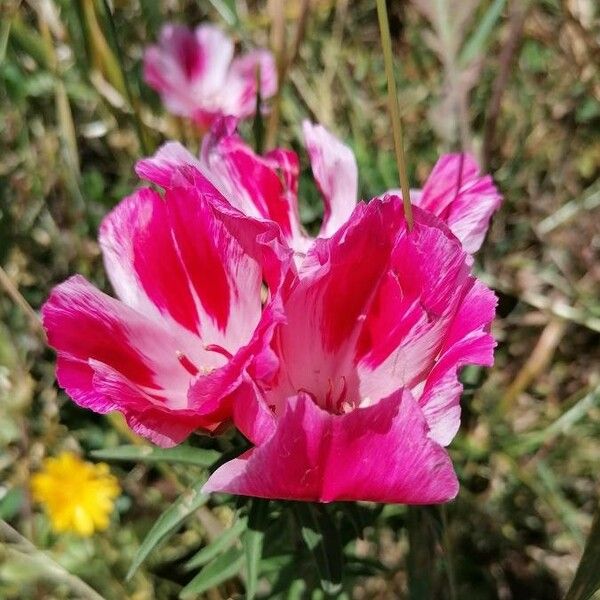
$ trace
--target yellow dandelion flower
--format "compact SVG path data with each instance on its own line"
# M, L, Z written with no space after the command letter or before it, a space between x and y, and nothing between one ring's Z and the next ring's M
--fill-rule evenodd
M57 456L45 459L42 470L31 477L31 487L34 500L43 505L53 528L58 533L71 531L83 536L90 536L96 531L108 528L110 515L113 509L114 501L121 491L117 479L110 473L108 465L103 463L95 464L84 461L71 452L64 452Z

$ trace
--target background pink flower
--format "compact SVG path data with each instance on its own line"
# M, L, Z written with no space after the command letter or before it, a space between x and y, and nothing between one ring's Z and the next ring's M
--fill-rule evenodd
M58 351L57 380L78 405L103 413L119 410L133 430L164 447L178 443L198 427L211 431L230 420L234 393L248 369L258 381L272 377L278 362L268 347L275 324L282 319L278 293L287 260L285 250L278 242L279 233L275 225L245 218L224 203L219 210L216 198L210 199L197 188L183 185L169 189L164 199L152 189L142 189L121 202L103 221L99 234L107 272L120 302L100 292L78 275L56 287L43 308L43 320L50 344ZM260 295L264 281L273 294L263 308Z
M443 447L449 443L459 427L461 386L457 373L464 364L492 365L494 342L489 330L497 302L493 293L470 275L471 257L441 220L415 207L415 227L409 233L399 198L390 196L357 206L352 215L330 239L316 239L284 299L285 323L278 325L272 343L281 365L275 382L262 388L263 400L256 404L256 394L246 389L234 409L235 423L257 447L217 469L204 489L262 497L319 501L364 500L418 504L444 502L456 496L458 486L450 460Z
M256 50L234 59L234 42L216 26L204 24L191 31L183 25L166 24L160 33L159 44L147 48L144 57L144 76L147 83L160 94L167 109L175 114L190 118L203 127L208 127L218 116L229 115L244 118L254 114L256 107L257 85L257 70L260 71L260 92L263 99L271 97L277 89L277 74L273 56L267 50Z

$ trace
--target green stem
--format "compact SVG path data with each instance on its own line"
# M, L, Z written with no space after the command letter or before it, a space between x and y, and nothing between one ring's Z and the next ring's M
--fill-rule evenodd
M442 545L443 543L449 587L450 600L457 600L457 590L455 573L454 568L452 541L450 531L446 505L441 505L440 508L442 520L443 532Z
M3 289L7 294L26 316L30 322L33 329L40 334L44 343L46 340L46 335L39 316L29 303L20 292L17 287L12 281L1 265L0 268L0 289Z
M56 562L47 554L38 549L34 544L22 535L4 520L0 520L0 543L6 541L19 546L25 554L29 556L32 561L34 560L43 567L45 572L57 582L68 586L79 597L88 600L105 600L105 598L98 593L80 578L72 574Z
M409 543L409 549L407 559L408 585L408 600L426 600L434 597L433 575L435 571L435 543L427 507L419 506L409 506L407 528Z
M409 230L413 228L413 218L410 200L410 189L404 154L402 129L396 85L393 67L393 57L387 9L385 0L377 0L377 9L379 21L380 33L384 59L388 90L388 102L392 123L395 151L406 218Z

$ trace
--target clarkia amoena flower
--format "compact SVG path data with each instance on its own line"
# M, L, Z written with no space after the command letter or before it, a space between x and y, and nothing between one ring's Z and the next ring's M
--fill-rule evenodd
M489 331L497 303L494 294L470 274L472 259L443 221L416 206L414 228L409 233L399 197L390 196L357 206L348 220L330 237L315 240L284 297L285 322L276 327L272 346L281 363L276 379L265 386L258 383L243 386L234 406L234 422L256 447L219 468L206 483L205 490L270 498L318 501L361 500L417 504L450 501L457 493L458 483L445 447L459 428L461 387L457 371L465 364L492 365L494 341Z
M175 444L196 428L214 432L231 420L255 447L219 468L210 478L204 490L271 498L320 501L363 500L420 504L451 500L459 488L446 448L460 424L460 368L466 364L492 365L494 342L490 329L497 301L493 293L471 275L472 253L478 249L500 197L489 176L481 176L472 157L451 154L439 160L422 191L413 191L415 227L409 232L400 196L394 192L357 205L357 167L352 151L320 126L304 123L304 134L314 176L325 202L324 220L316 239L305 233L298 218L298 157L282 148L259 157L237 136L235 118L220 119L205 139L198 160L177 143L165 144L153 157L137 162L136 173L166 190L164 199L152 190L140 190L106 217L100 235L107 271L121 303L101 294L79 277L57 287L42 312L51 343L58 351L58 380L76 402L99 412L121 410L134 429L162 445ZM260 301L264 284L268 290L266 302Z
M212 186L190 185L183 179L167 191L164 198L151 189L142 189L125 199L104 220L99 231L107 274L120 301L100 292L79 275L56 287L41 311L50 345L57 350L57 381L77 404L100 413L120 410L133 430L162 446L173 446L198 428L213 432L230 421L233 398L245 374L250 372L256 381L268 381L277 368L277 360L269 346L274 325L283 319L279 294L290 252L279 243L278 227L273 223L248 219L219 199ZM260 300L266 288L266 303Z
M287 244L294 250L296 263L300 264L314 241L304 230L299 220L298 199L299 159L293 151L276 149L263 156L258 155L236 134L236 119L220 119L204 139L199 160L190 154L181 144L173 142L163 145L153 157L138 162L137 172L142 177L167 188L174 173L191 168L199 170L217 187L230 203L248 216L275 221L280 227ZM480 175L477 163L469 154L449 154L441 157L433 169L422 190L412 190L411 202L440 218L458 238L469 253L475 253L481 246L492 215L501 204L501 197L489 175ZM358 192L358 170L353 152L322 126L304 121L303 126L304 139L314 178L323 198L324 216L317 238L329 238L346 222L357 204ZM399 190L389 190L395 195L401 197Z
M190 118L203 128L208 127L218 116L229 115L245 118L255 113L257 101L257 76L260 72L260 93L262 100L273 96L277 88L277 75L275 62L271 53L265 50L255 50L234 59L234 42L215 25L202 24L193 31L182 25L166 24L161 31L158 45L149 46L144 53L144 77L147 83L159 93L166 108L174 114Z

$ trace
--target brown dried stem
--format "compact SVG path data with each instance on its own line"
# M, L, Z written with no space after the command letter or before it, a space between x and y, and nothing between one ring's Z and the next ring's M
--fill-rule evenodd
M16 286L12 281L4 269L0 265L0 287L4 289L7 294L13 301L23 312L29 320L33 329L40 334L43 340L46 341L46 336L40 320L39 316L20 292Z
M509 31L507 39L502 49L499 59L500 64L498 73L493 83L492 94L488 107L484 129L482 154L483 158L483 169L488 171L493 151L497 122L500 112L502 100L510 76L513 60L520 43L523 28L530 2L517 0L512 3L509 24Z

